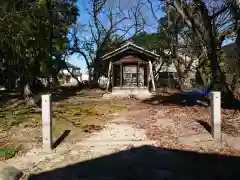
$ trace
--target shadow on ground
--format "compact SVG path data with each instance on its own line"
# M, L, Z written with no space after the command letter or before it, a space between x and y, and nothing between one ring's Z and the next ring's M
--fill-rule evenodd
M83 86L79 85L81 86L68 86L70 87L64 86L66 87L63 86L47 88L40 89L34 93L33 97L35 100L36 105L39 107L41 107L41 95L44 94L51 94L52 96L52 101L55 102L64 100L77 95L78 96L84 97L89 96L89 94L85 92L89 92L91 90L95 89ZM5 91L0 93L0 108L4 108L7 103L7 106L12 107L7 109L9 109L17 107L26 103L20 91ZM103 92L103 91L99 94L95 93L100 96Z
M57 88L57 87L54 88L41 93L41 94L46 93L51 93L52 95L52 101L59 101L67 99L71 97L77 96L84 97L95 97L95 96L99 97L103 92L103 90L101 90L98 88L94 88L78 85L80 86L75 86L65 87L61 86ZM88 92L93 91L96 90L93 94L92 94ZM97 92L98 89L100 91L98 92Z
M9 91L1 91L0 94L0 108L4 106L7 102L11 101L11 104L17 103L20 99L21 100L20 94L19 92Z
M52 148L54 149L59 145L67 138L71 131L72 130L65 130L61 136L53 143Z
M196 106L194 105L206 107L210 106L210 94L207 96L198 92L197 90L192 90L194 91L183 92L169 93L165 93L165 95L160 94L162 93L156 95L149 99L142 101L145 103L153 105L164 104L173 104L181 106ZM227 109L240 110L240 101L237 99L230 98L229 95L222 93L221 96L222 103L221 106L223 109Z
M179 93L175 93L171 94L169 93L165 95L158 94L149 99L144 100L143 102L149 104L153 105L166 104L174 104L182 106L195 106L195 105L207 107L209 104L205 96L197 94L192 93L188 93L180 92Z
M196 122L197 122L202 126L210 133L211 133L211 128L210 124L206 122L201 120L197 120Z
M82 90L81 88L75 87L58 87L60 88L56 88L49 91L50 94L51 92L52 96L52 100L55 101L60 101L66 99L68 99L70 97L76 96L78 91ZM84 93L81 93L77 95L82 96L80 95L84 96Z
M138 148L134 148L87 161L82 162L39 174L31 175L28 180L78 180L111 180L115 179L120 180L232 180L239 179L240 174L239 169L240 157L235 157L221 156L213 154L201 154L194 152L176 150L172 150L154 147L155 146L143 146Z
M51 93L52 95L52 100L55 101L60 101L66 99L70 98L69 97L75 96L78 94L76 93L83 89L79 87L53 87L55 88L50 88L38 89L40 90L34 93L33 97L35 100L37 105L40 106L41 102L41 95L43 94L47 94ZM10 106L14 104L16 104L13 108L26 103L20 91L5 91L0 94L0 107L3 107L6 103ZM84 93L80 94L77 95L81 95L79 96L83 95L84 97Z

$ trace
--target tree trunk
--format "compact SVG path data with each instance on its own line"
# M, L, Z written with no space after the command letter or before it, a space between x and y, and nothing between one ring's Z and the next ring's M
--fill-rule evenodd
M75 75L67 68L67 70L71 75L77 82L77 85L80 85L81 83Z
M88 72L89 78L88 79L90 85L92 80L92 75L91 68L88 68Z
M23 96L25 100L25 103L30 106L32 106L36 104L35 99L34 101L33 95L30 84L29 83L25 83L27 84L24 84L23 89Z
M58 79L57 75L53 75L52 78L53 78L52 81L53 79L52 84L53 86L57 86L61 83L59 83L59 79Z
M98 78L97 78L95 70L93 70L93 73L91 68L88 69L89 79L89 84L88 84L90 88L94 88L98 87Z
M184 88L184 83L181 77L178 77L177 81L178 87L179 90L183 90Z
M200 79L200 82L198 82L199 84L204 86L208 86L208 80L204 73L203 72L202 68L198 68L197 71L198 74Z
M223 72L222 71L220 67L218 60L217 63L217 67L219 71L220 75L220 80L222 84L222 86L223 86L225 91L227 94L231 99L235 99L235 97L233 91L229 88L226 77L225 73Z
M217 67L218 61L218 57L216 48L217 44L215 39L215 35L214 31L213 26L210 20L208 20L207 27L207 31L209 39L208 46L210 50L209 52L208 50L208 59L210 60L210 64L211 68L212 76L210 88L213 90L216 90L220 88L218 87L216 87L216 83L219 82L220 79L218 71L218 65Z
M98 86L98 81L100 77L100 69L99 60L95 60L94 62L95 62L93 66L94 67L92 76L91 87L93 88L97 88Z
M237 73L236 72L233 76L233 78L231 84L231 89L235 95L235 93L236 93L239 86Z
M23 70L23 72L20 79L21 96L25 101L25 102L27 105L31 105L31 106L36 104L34 99L33 97L33 93L31 87L32 89L33 79L30 74L26 71Z
M176 69L178 76L177 80L178 88L179 89L181 90L184 89L184 80L183 71L181 65L181 61L178 61L181 59L177 59L177 56L175 56L175 58L173 60L174 65Z
M100 76L98 70L95 71L95 69L93 73L93 78L91 82L91 87L93 88L97 88L98 87L98 83L99 77Z

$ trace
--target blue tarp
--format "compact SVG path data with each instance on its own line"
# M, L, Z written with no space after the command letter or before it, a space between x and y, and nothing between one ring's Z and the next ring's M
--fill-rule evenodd
M210 89L208 88L204 88L200 89L195 89L191 91L187 92L184 92L183 95L187 95L192 96L190 95L199 96L206 96L210 93Z

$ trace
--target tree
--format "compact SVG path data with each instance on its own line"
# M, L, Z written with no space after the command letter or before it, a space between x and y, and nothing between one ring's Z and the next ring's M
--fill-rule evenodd
M32 93L31 87L35 84L37 78L42 76L49 77L56 77L60 68L63 66L63 55L67 50L68 39L67 36L69 27L75 22L78 11L75 5L75 0L60 1L48 0L45 1L41 0L37 0L33 1L27 0L16 1L12 0L7 1L5 0L0 3L0 16L4 18L0 18L0 34L1 42L0 46L1 52L0 51L1 73L5 74L5 79L6 77L9 81L14 73L14 80L15 82L18 78L22 93L26 99L31 99ZM50 45L46 48L46 44Z
M156 1L152 1L148 0L147 5L156 23L158 23L158 40L156 40L157 47L156 52L161 55L161 60L157 63L161 65L159 67L156 71L156 76L163 66L170 66L174 65L177 71L178 77L178 83L180 86L182 88L189 85L189 82L194 72L191 72L195 69L194 66L194 61L196 61L196 56L192 55L193 49L193 44L192 37L190 37L189 30L184 24L184 23L180 16L173 11L169 12L165 4L163 3L159 5L162 9L162 13L166 14L162 17L158 17L154 8Z
M232 26L232 19L229 13L229 5L223 0L216 3L209 3L206 1L196 0L192 1L172 0L165 1L161 1L159 4L165 12L167 16L167 24L161 24L162 33L165 35L165 39L168 39L170 57L173 61L178 72L180 79L185 79L184 75L188 71L183 72L183 69L189 70L193 61L191 59L185 66L183 63L184 59L178 55L183 51L192 59L198 57L200 61L197 71L204 75L206 74L205 67L210 66L211 78L204 78L206 85L210 81L212 89L217 88L218 81L222 82L224 89L231 94L231 91L228 86L226 80L226 75L221 68L219 60L221 55L221 46L226 37L232 34L231 28ZM149 8L157 22L159 18L153 9L155 2L148 0ZM186 68L180 68L183 64Z
M166 44L166 40L164 36L162 36L162 33L158 32L152 33L148 33L144 31L143 31L130 38L131 41L140 46L151 51L153 51L158 54L161 54L161 58L154 62L154 65L157 66L157 70L155 67L154 72L154 76L156 77L160 71L164 63L169 59L165 52L163 51L167 49ZM160 65L160 66L157 65L161 64Z
M232 75L233 73L233 78L231 86L233 91L233 92L237 91L237 87L239 87L240 80L239 82L240 75L239 71L240 67L240 63L239 59L240 55L240 30L239 26L240 14L240 5L239 1L235 0L228 0L228 3L231 9L231 12L233 16L234 20L234 28L233 28L236 33L237 37L236 40L237 50L236 48L237 53L236 56L237 61L233 65L231 71Z
M186 24L191 30L197 39L200 46L204 51L202 52L207 52L207 59L210 61L212 77L211 78L211 86L214 90L219 80L223 85L226 91L232 93L228 86L226 80L226 75L223 73L219 64L219 54L221 47L222 42L231 31L229 31L229 25L222 23L221 31L218 30L216 24L216 19L228 11L229 7L226 3L222 2L221 6L212 8L212 13L209 5L203 1L199 0L196 0L191 3L182 2L178 1L172 1L168 3L169 10L173 10L179 14ZM225 20L231 18L226 15Z
M91 81L94 86L97 85L98 80L101 73L101 56L110 50L106 47L108 47L108 43L113 41L111 40L118 35L118 39L125 39L126 35L131 31L134 31L133 35L140 31L144 23L144 19L140 17L142 17L140 12L142 7L141 0L137 0L135 6L128 9L124 9L121 6L121 1L116 1L113 5L111 1L103 0L90 0L91 8L87 8L86 10L91 20L85 26L90 33L90 37L81 36L81 32L78 28L83 26L76 26L73 32L73 38L75 43L73 48L73 53L78 53L83 56L87 65L89 72L89 76Z

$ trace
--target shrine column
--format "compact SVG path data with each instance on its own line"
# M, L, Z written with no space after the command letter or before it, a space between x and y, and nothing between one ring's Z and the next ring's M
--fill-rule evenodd
M109 88L109 87L111 79L111 72L112 66L112 62L111 60L109 64L108 75L108 80L106 89L108 92Z
M156 92L155 84L154 79L153 70L152 63L149 59L149 64L150 76L152 83L154 93L155 92Z
M121 61L120 66L120 88L122 88L123 84L123 65Z
M139 87L139 62L137 62L137 78L136 76L137 80L137 87Z

